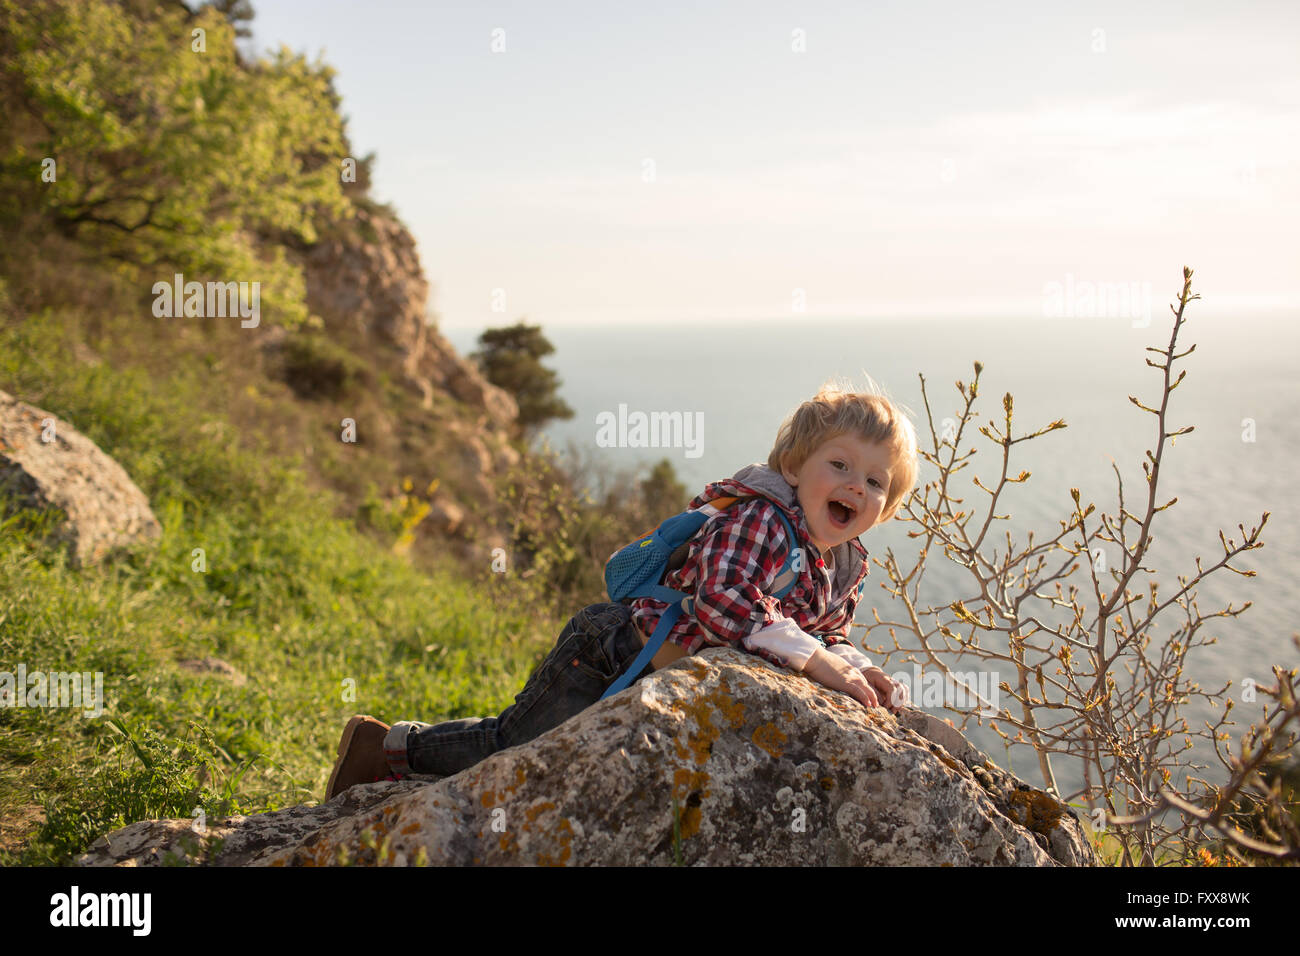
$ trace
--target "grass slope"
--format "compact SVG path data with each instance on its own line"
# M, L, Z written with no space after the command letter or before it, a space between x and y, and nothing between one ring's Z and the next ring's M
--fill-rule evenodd
M0 326L0 387L67 420L119 462L146 493L164 529L160 543L83 571L69 569L61 552L45 545L40 524L17 515L0 525L0 670L103 671L105 717L91 720L74 709L0 707L0 820L4 820L0 864L64 864L104 832L138 819L262 811L321 799L340 730L351 713L431 721L499 713L550 647L563 622L535 610L530 596L506 579L494 586L469 583L450 566L421 570L343 518L332 495L306 485L299 461L231 440L231 424L214 410L199 357L176 354L170 375L82 364L70 358L78 331L73 317L49 310ZM221 674L191 672L177 662L209 656L220 658L248 677L242 687ZM207 570L194 570L200 548Z

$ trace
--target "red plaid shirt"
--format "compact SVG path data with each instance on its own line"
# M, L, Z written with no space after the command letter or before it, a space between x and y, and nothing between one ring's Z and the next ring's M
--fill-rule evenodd
M847 643L858 600L857 587L870 570L866 550L857 539L850 539L848 551L860 565L851 587L841 594L832 595L835 569L828 566L810 539L801 509L785 509L806 556L793 587L781 601L768 593L792 545L775 511L782 506L766 497L737 502L706 521L690 543L687 559L680 569L667 573L664 585L694 596L694 615L681 615L665 638L693 654L704 646L730 646L743 650L742 638L787 619L828 645ZM632 599L633 619L646 636L652 634L667 603L648 597ZM694 509L723 496L756 494L755 490L731 479L710 484L689 506ZM782 656L759 646L751 651L779 666L791 666Z

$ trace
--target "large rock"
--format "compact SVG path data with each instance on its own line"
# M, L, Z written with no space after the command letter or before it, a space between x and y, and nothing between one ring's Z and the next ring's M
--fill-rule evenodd
M744 653L718 648L681 660L525 745L503 751L457 775L359 786L322 805L210 822L201 841L187 820L138 822L106 836L78 861L84 865L157 865L169 856L222 865L328 865L340 861L458 865L670 865L674 860L674 801L682 863L716 865L1091 865L1096 859L1075 812L992 764L949 726L913 710L896 719Z
M57 506L68 516L55 533L69 547L70 563L78 566L97 562L114 548L158 539L162 531L145 497L123 468L71 425L41 409L22 402L0 390L0 512Z

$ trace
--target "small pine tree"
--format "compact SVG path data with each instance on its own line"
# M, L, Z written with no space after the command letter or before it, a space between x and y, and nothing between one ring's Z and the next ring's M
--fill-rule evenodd
M556 394L561 383L555 371L543 367L539 359L554 352L554 347L543 335L540 326L527 325L522 320L512 326L486 330L478 338L480 348L471 355L491 383L510 393L517 401L519 408L519 426L534 433L548 420L573 418L575 412Z

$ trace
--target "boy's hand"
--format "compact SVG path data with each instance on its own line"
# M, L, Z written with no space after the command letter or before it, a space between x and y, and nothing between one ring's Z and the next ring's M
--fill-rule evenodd
M899 698L896 705L893 700L903 696L894 694L897 686L878 668L870 668L865 672L859 670L842 657L820 648L809 658L802 672L822 685L831 689L847 693L866 707L884 706L896 713L903 702Z
M873 665L861 672L875 692L882 705L892 713L898 714L909 701L909 697L907 689L904 685L888 677L882 669Z

